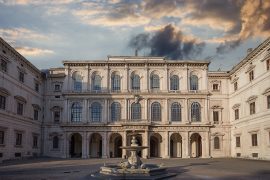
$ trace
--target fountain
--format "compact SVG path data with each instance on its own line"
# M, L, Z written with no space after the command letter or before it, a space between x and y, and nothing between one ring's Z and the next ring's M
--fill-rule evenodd
M138 152L144 149L149 148L148 146L139 146L137 142L136 136L141 134L136 133L135 131L128 135L131 136L131 145L129 146L124 146L119 148L124 149L125 149L130 152L130 156L129 156L127 161L126 162L122 162L117 165L105 165L100 168L100 171L90 175L93 177L99 179L154 179L160 179L167 178L177 175L172 173L168 173L166 168L161 165L151 164L145 164L143 163L138 155L137 156Z

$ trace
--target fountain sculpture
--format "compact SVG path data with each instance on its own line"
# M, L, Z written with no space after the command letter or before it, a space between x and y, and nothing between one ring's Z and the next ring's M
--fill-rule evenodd
M166 168L161 165L151 164L145 164L143 163L138 155L138 152L144 149L149 148L148 146L139 146L137 142L136 136L141 135L135 132L132 132L132 133L128 135L131 136L131 145L129 146L124 146L119 148L124 149L125 149L130 152L130 156L128 157L128 161L119 163L118 165L105 165L100 168L100 171L90 175L93 176L91 177L102 179L161 179L170 177L175 176L175 174L169 173L168 173Z

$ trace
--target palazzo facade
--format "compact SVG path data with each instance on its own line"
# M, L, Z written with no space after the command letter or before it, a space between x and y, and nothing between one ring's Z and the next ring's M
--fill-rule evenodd
M127 152L118 148L130 144L130 133L134 131L141 134L137 137L139 145L150 146L139 154L144 158L159 157L163 158L220 157L236 157L270 159L270 38L255 49L249 52L245 58L228 72L220 71L213 72L208 70L209 61L168 60L162 57L120 56L108 56L108 60L90 61L63 61L64 68L52 68L42 73L2 40L1 61L8 70L1 70L1 98L0 119L0 153L3 153L3 159L15 158L14 153L21 153L21 157L35 153L46 156L68 158L72 157L91 158L102 158L127 157ZM21 139L31 136L17 149L16 145L7 143L7 139L17 140L16 134L18 130L23 132ZM22 64L27 78L31 79L30 90L23 87L29 85L20 81L21 64ZM25 99L25 114L18 114L19 106L17 94ZM24 125L14 125L13 121L20 123L22 118L26 120L21 122L34 127L24 129ZM33 151L30 145L35 143L36 147ZM14 61L14 55L18 55L19 60ZM1 147L1 132L2 132L3 142ZM9 78L15 75L19 72L18 77ZM6 86L13 83L15 87ZM5 107L1 104L10 104ZM7 149L13 149L9 153Z

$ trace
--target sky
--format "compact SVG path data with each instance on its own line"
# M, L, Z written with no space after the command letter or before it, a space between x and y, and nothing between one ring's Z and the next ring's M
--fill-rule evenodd
M270 36L270 0L107 0L0 0L0 36L31 62L40 69L46 69L54 67L62 67L62 60L107 60L107 56L133 56L137 50L139 56L161 56L173 60L211 60L210 70L229 70L246 56L248 48L255 48Z

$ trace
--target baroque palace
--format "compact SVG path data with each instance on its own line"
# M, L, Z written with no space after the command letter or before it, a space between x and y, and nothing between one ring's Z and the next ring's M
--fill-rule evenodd
M165 158L216 157L232 157L266 159L270 159L270 37L253 50L249 50L247 56L229 71L217 71L213 72L208 70L209 61L168 60L162 57L120 56L108 56L108 60L90 61L63 61L64 68L52 68L46 71L42 72L34 66L7 43L0 38L0 160L37 156L95 158L100 157L105 158L126 157L128 153L118 147L129 145L130 141L129 133L135 131L141 134L138 138L140 145L150 146L139 154L144 158L159 157Z

